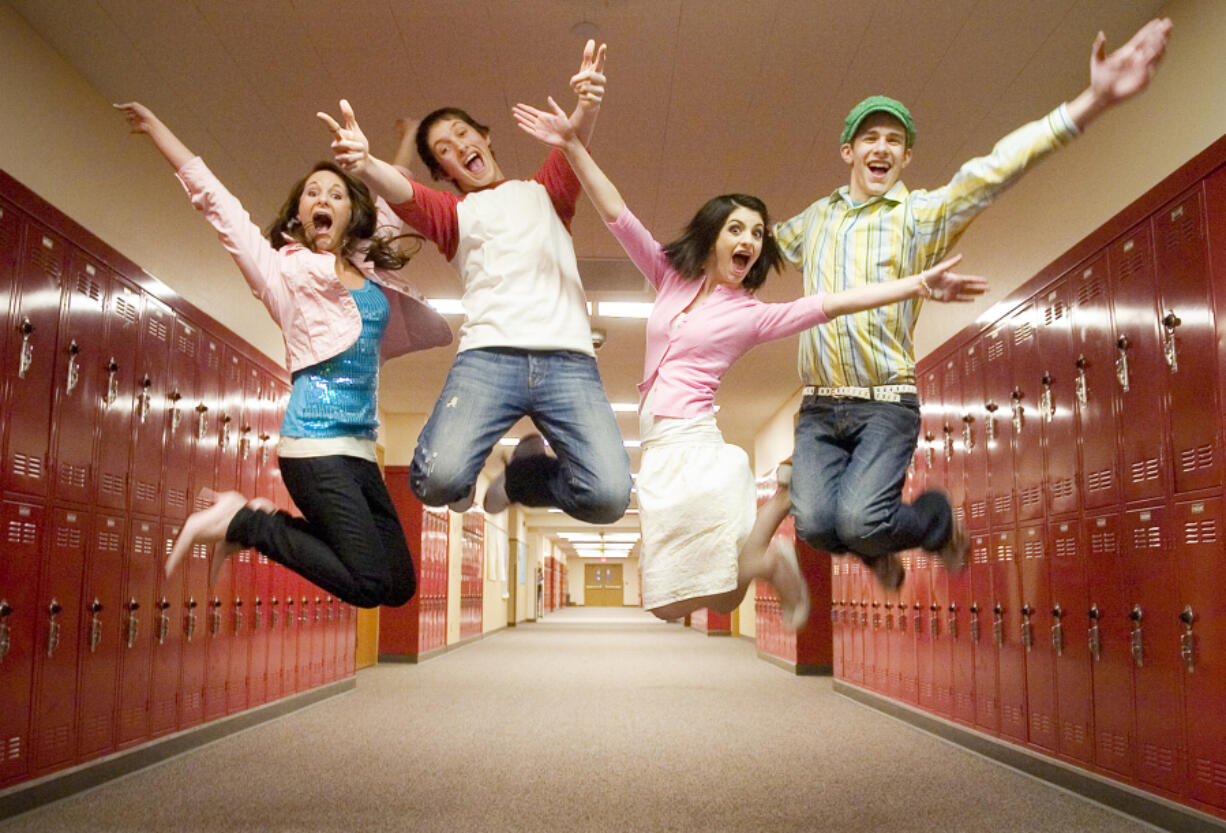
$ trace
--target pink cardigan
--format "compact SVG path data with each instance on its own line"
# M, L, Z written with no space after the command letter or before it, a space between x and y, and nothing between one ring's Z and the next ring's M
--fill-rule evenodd
M340 354L357 341L361 330L361 320L355 302L336 274L336 263L333 254L313 252L294 241L274 250L236 198L222 184L199 157L192 158L176 172L194 207L203 213L238 266L254 295L262 301L284 335L289 371L294 372ZM389 302L390 317L380 350L383 361L417 350L450 344L453 335L447 323L406 280L393 271L378 269L359 256L353 263L368 278L380 286ZM390 209L380 200L378 226L399 226Z
M763 303L747 290L719 285L702 304L690 312L684 322L670 330L671 322L695 299L703 284L703 279L685 279L668 263L662 247L627 208L608 227L658 294L647 324L647 341L643 379L638 386L641 400L654 386L653 409L654 416L688 418L714 412L714 394L730 365L757 344L787 337L829 320L823 309L825 294L819 293L785 303Z

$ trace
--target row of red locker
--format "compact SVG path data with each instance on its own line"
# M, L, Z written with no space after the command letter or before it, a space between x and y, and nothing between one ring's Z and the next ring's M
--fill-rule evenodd
M1222 486L1222 426L1217 418L1205 418L1218 398L1218 358L1210 279L1210 218L1207 199L1226 198L1226 175L1219 174L1181 194L980 333L924 362L920 376L923 410L921 460L951 492L966 524L973 529L1001 526Z
M0 763L0 784L5 785L85 761L353 674L355 623L354 609L328 596L295 575L246 550L234 557L213 589L196 585L207 570L208 552L194 552L183 572L167 580L160 566L179 529L177 524L17 501L2 502L5 556L0 575L0 687L6 707L0 714L5 753Z
M464 639L483 633L484 607L484 580L485 546L484 513L477 511L469 511L462 516L461 584L460 589L460 638Z
M552 556L547 556L544 563L544 588L543 611L547 613L562 607L564 602L565 572L565 564Z

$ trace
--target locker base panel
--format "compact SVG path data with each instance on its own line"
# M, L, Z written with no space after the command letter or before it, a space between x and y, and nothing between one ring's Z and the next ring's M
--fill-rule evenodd
M280 717L329 698L349 692L356 687L356 676L340 680L155 740L141 746L81 764L76 767L12 786L0 791L0 821L103 784L238 732Z
M1197 833L1226 832L1226 821L1191 808L1031 751L953 723L838 679L832 682L835 692L993 760L1172 833Z
M382 663L419 663L473 643L485 637L487 633L482 633L469 636L450 644L419 653L379 653L377 662ZM499 631L492 631L488 633L496 633Z
M833 676L833 666L828 664L799 663L790 661L757 649L757 656L761 659L777 666L798 676Z

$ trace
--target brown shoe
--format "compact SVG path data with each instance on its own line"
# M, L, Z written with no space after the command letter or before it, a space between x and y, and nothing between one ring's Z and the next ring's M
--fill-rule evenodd
M953 523L953 530L949 539L943 547L937 551L937 555L946 571L955 574L961 572L966 566L969 560L970 544L970 538L964 527L955 519Z
M483 501L483 508L486 514L496 514L505 510L511 502L506 491L506 468L503 473L492 482L486 491ZM508 467L516 461L535 455L543 455L547 452L545 442L541 435L533 433L523 437L513 451L507 465Z
M881 586L888 591L898 591L905 581L906 572L901 560L897 554L889 554L875 559L868 563Z

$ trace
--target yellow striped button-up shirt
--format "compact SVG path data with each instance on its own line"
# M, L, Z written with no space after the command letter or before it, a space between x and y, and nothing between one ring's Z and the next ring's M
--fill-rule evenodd
M1043 118L1025 125L999 140L989 155L967 161L948 184L938 189L909 191L900 180L888 192L857 205L851 200L846 185L775 228L775 235L786 258L803 270L805 293L833 292L913 275L941 261L973 219L1029 167L1078 134L1064 104ZM799 370L805 384L824 386L861 386L916 383L912 333L922 303L916 299L837 318L801 333Z

